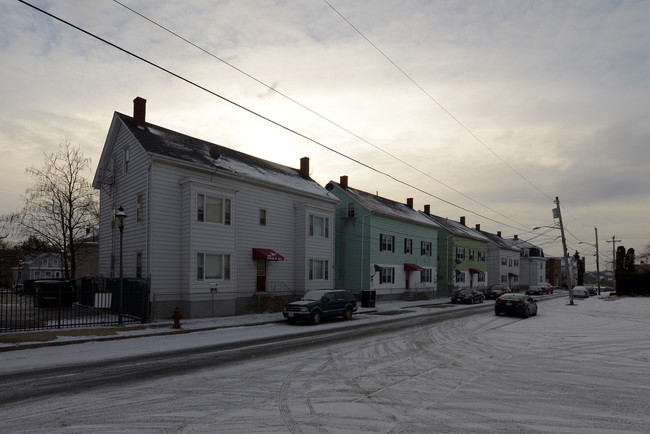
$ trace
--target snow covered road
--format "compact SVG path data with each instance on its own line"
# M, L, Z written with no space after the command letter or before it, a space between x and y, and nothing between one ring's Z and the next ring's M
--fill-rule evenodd
M564 297L541 303L539 315L526 320L494 316L492 312L381 335L361 337L354 342L301 348L289 353L259 357L163 378L148 379L75 392L66 392L1 407L2 432L195 432L264 433L430 432L562 432L599 433L648 432L650 385L650 298L629 298L608 301L593 297L569 307Z

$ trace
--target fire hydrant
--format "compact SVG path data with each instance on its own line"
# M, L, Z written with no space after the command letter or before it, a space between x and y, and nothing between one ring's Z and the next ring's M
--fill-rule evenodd
M180 310L178 306L175 307L173 314L173 328L177 329L180 328L180 322L181 314Z

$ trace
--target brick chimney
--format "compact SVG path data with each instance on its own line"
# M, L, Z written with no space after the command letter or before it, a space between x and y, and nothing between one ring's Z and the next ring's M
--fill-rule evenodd
M477 231L480 231L480 224L476 224L475 227Z
M306 179L309 179L309 170L310 172L309 163L309 159L308 157L304 157L300 159L300 176Z
M463 226L464 225L466 224L465 220L465 216L461 216L460 218L460 222Z
M342 176L340 176L340 187L347 190L348 186L348 176L346 175Z
M500 230L499 232L498 230L497 235L499 238L502 238L502 234Z
M409 208L413 209L413 198L407 198L407 200L406 204Z
M133 118L137 125L142 128L145 128L146 124L146 100L140 97L136 97L133 101L134 106L133 107Z
M424 212L428 215L430 215L430 206L431 205L427 204L425 205L424 206Z

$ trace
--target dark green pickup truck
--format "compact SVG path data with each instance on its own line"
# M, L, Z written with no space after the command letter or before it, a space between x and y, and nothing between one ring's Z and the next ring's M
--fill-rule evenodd
M289 323L295 323L299 321L309 321L313 324L319 324L323 318L327 318L340 316L346 320L350 320L353 314L357 309L357 301L351 292L344 290L315 290L306 293L301 300L290 303L284 306L283 314Z

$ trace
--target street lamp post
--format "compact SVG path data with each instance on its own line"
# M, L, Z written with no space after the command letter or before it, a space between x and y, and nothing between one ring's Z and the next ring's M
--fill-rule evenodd
M121 205L118 210L115 214L115 218L120 232L120 267L119 276L120 280L119 287L119 301L118 320L118 324L121 325L123 324L123 232L125 221L125 219L127 216Z

